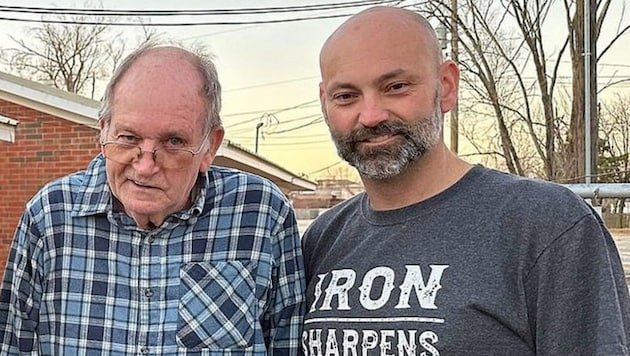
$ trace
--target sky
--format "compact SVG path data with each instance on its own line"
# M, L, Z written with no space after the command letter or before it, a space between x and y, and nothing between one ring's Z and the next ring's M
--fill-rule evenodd
M319 50L325 40L348 16L333 18L279 23L255 24L155 27L158 32L187 44L195 42L203 44L213 53L223 91L222 117L226 133L225 138L252 152L256 151L261 157L312 180L328 177L358 179L355 171L338 157L321 114L318 95L319 72L318 63ZM277 7L340 3L329 0L228 0L144 1L102 0L98 4L63 0L0 0L1 6L18 6L80 8L97 8L119 10L196 10ZM218 21L245 22L260 20L353 14L367 7L363 6L315 12L293 12L282 15L231 16L159 18L152 18L150 22L214 22ZM0 44L7 45L9 33L16 37L24 36L25 26L37 26L37 24L0 20ZM630 73L630 64L624 54L610 55L613 66L604 70L610 73ZM139 27L116 27L126 35L118 40L130 39L139 36ZM618 13L630 0L614 0L613 5ZM614 35L616 29L612 26L607 36ZM620 53L629 46L618 45ZM630 35L626 35L626 43L630 46ZM418 2L407 0L402 5ZM0 11L0 17L7 15Z

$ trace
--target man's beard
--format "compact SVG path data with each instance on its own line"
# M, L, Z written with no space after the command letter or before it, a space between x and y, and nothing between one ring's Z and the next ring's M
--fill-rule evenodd
M339 156L357 169L362 176L372 179L379 180L387 179L398 175L404 171L410 164L423 156L439 142L439 136L442 131L442 115L439 103L439 96L436 95L433 112L429 117L421 118L407 123L399 119L385 121L374 127L364 127L353 131L347 134L331 131L332 138L335 143ZM360 142L366 139L383 135L390 135L395 136L392 143L369 147L359 148Z

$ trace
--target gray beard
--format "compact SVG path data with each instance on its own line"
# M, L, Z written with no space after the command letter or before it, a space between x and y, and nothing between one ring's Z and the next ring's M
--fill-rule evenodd
M411 163L420 159L438 143L442 129L442 115L438 102L434 111L429 117L406 123L400 120L393 120L384 122L372 128L361 128L346 135L330 132L337 149L338 155L358 170L361 176L376 180L384 180L401 174ZM391 144L381 146L376 149L371 148L360 150L357 142L368 137L381 135L387 133L396 134L397 138Z

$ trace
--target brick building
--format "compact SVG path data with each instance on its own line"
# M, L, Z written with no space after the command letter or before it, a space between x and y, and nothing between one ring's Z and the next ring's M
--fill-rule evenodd
M4 268L6 259L17 223L26 203L44 184L53 179L85 168L90 160L101 150L98 144L97 114L100 103L80 96L0 72L0 276ZM251 172L272 180L287 194L291 191L315 190L316 184L292 173L283 168L225 140L218 153L214 163Z

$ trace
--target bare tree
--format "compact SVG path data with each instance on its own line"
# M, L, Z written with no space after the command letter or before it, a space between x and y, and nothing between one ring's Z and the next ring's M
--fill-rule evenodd
M5 49L3 57L10 70L23 77L47 84L72 92L90 96L94 99L96 85L98 81L108 78L111 74L126 50L127 40L120 32L114 32L109 24L113 19L105 18L90 18L88 21L97 25L75 24L71 23L88 22L84 16L76 16L68 17L61 15L54 18L65 23L58 24L44 23L40 26L30 28L24 38L11 37L18 48ZM139 39L138 43L150 41L157 37L156 31L144 27L143 38Z
M584 155L584 128L579 126L584 110L584 54L580 18L584 16L580 8L580 2L591 1L598 6L599 11L592 18L597 19L592 28L593 40L597 40L611 0L580 0L576 2L564 0L567 25L566 34L554 33L554 38L559 38L557 43L549 44L549 39L542 36L551 10L558 10L558 5L563 5L557 0L458 0L458 8L452 9L452 0L429 0L418 9L434 17L446 28L450 28L452 19L456 19L458 30L460 64L463 69L463 91L469 92L476 99L467 105L460 102L460 109L473 106L479 108L472 112L489 114L494 117L497 134L495 148L483 153L495 152L499 154L508 170L519 175L536 174L551 180L565 180L570 177L584 177L584 165L575 163ZM568 54L572 60L573 89L567 91L559 85L561 64ZM597 58L594 58L590 80L593 90L593 103L596 103L596 78L594 74ZM567 111L560 110L567 94L572 104ZM597 128L597 120L593 119L593 130ZM607 51L618 36L605 47ZM467 118L459 119L465 123Z
M33 79L75 93L85 93L86 87L108 74L107 65L108 56L114 55L122 50L119 46L115 46L106 37L109 27L104 25L95 25L49 24L45 23L38 27L29 28L25 39L10 38L17 44L17 48L7 50L10 68L21 76ZM82 18L73 18L79 22Z
M630 96L626 95L616 94L613 98L602 102L601 109L601 116L599 121L600 137L599 157L600 167L598 178L598 182L615 183L630 183ZM626 199L615 199L613 213L622 214Z
M515 174L524 175L540 172L545 177L552 178L555 174L555 150L557 139L553 102L553 87L556 83L547 76L547 60L540 44L542 22L549 9L549 5L552 0L537 2L537 7L523 8L516 4L484 0L460 0L455 16L460 31L459 40L462 51L460 63L463 69L464 91L472 92L477 99L471 104L483 107L476 112L484 112L483 105L489 109L484 111L495 118L495 128L498 133L495 152L499 152L507 169ZM449 22L443 20L454 16L446 0L429 2L428 13L437 14L437 20L443 21L443 26L449 27ZM538 81L532 81L527 78L532 67ZM522 161L526 157L537 160L538 164ZM521 31L525 36L516 36ZM535 102L537 96L540 100Z

